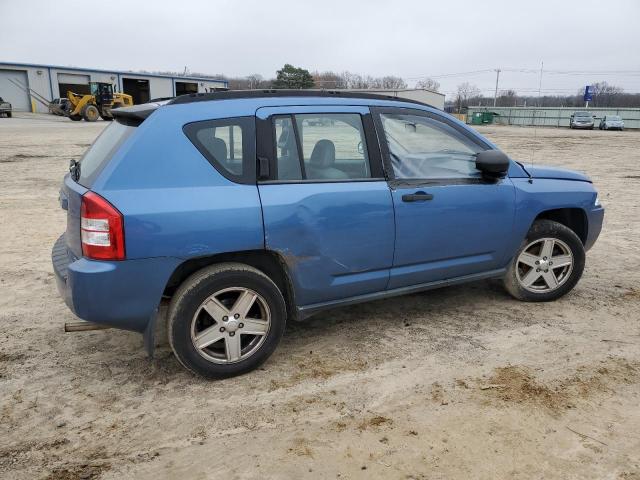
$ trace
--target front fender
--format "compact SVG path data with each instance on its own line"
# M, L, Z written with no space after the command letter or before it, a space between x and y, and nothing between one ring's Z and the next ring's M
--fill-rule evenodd
M508 249L511 253L510 258L514 255L522 240L537 217L545 211L560 209L579 209L583 211L587 219L587 231L585 249L590 248L596 240L601 228L604 211L601 207L595 207L596 192L591 182L570 180L548 179L534 179L530 181L524 178L512 178L516 194L516 216L513 239Z

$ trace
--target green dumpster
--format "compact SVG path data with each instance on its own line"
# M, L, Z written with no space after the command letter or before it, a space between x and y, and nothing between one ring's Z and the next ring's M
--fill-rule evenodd
M474 112L471 119L471 123L474 125L481 125L483 122L483 118L484 112Z
M493 122L494 117L495 113L494 112L490 112L487 111L483 112L482 113L482 123L485 124L492 124Z
M489 111L483 111L479 112L474 112L471 120L471 124L476 125L489 124L493 124L494 118L495 116L499 115L498 113Z

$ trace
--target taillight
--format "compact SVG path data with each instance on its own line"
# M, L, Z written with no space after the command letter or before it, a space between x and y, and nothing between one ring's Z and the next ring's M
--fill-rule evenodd
M102 197L92 192L88 192L82 197L81 214L81 239L83 256L94 259L103 260L123 260L125 256L123 220L122 214Z

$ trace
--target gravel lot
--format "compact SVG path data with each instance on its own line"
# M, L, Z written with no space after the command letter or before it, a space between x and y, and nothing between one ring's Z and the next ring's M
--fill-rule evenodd
M0 479L231 478L342 478L429 479L472 478L640 479L640 132L610 132L487 126L479 129L514 158L543 163L586 171L595 181L607 210L603 234L588 255L585 276L572 293L553 304L524 304L511 299L496 282L482 282L336 310L316 316L308 323L290 325L278 350L262 369L246 376L219 382L202 381L183 370L165 347L151 360L144 355L141 335L113 330L64 334L63 322L75 320L56 293L49 250L65 226L65 217L57 202L57 192L70 158L78 158L106 124L73 123L63 118L27 114L0 121Z

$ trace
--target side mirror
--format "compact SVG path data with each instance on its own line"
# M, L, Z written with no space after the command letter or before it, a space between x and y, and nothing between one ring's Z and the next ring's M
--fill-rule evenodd
M486 175L492 177L501 177L505 176L508 170L510 163L509 156L498 150L487 150L481 152L476 155L476 168Z

